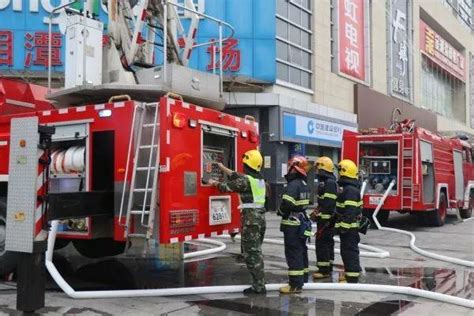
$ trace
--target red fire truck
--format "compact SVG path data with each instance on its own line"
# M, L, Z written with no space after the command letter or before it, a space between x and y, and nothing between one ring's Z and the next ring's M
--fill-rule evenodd
M160 243L173 243L238 231L240 226L239 200L237 194L222 194L204 182L209 178L223 178L222 174L214 163L221 162L233 169L243 171L239 158L248 150L257 148L258 139L258 124L250 118L241 118L164 96L155 103L144 103L130 100L57 109L37 110L33 99L24 100L21 95L16 95L0 105L0 228L5 229L5 221L9 164L10 126L11 119L37 116L41 125L54 126L56 130L52 138L52 149L49 177L50 207L70 218L60 221L59 244L64 244L71 241L80 253L89 257L99 257L119 254L125 250L126 241L155 239ZM6 272L13 264L10 253L2 251L0 258L0 272ZM32 86L1 79L5 86L21 86L27 89L38 89ZM88 216L78 219L85 209Z
M242 171L241 157L246 151L258 148L258 125L252 117L241 118L224 113L222 56L223 42L232 37L234 30L228 23L196 11L193 1L186 0L183 5L170 1L155 0L143 1L108 1L107 35L103 33L104 25L93 13L93 1L88 0L80 11L62 6L68 23L64 24L66 45L65 88L56 91L5 79L0 84L0 275L15 268L14 253L5 251L5 230L10 231L5 223L25 222L28 213L16 210L14 219L9 212L5 220L9 199L16 201L24 197L9 194L12 185L17 193L22 184L18 177L9 182L9 173L16 172L33 159L40 160L36 182L37 197L25 197L37 200L37 206L32 202L28 212L34 213L34 240L45 241L48 221L60 218L57 247L72 242L80 253L88 257L99 257L119 254L137 245L163 244L176 243L218 234L238 232L240 226L239 199L237 194L223 194L207 184L207 179L224 177L215 162L220 162L232 169ZM50 126L55 128L50 148L32 157L9 157L10 153L29 143L20 135L21 141L12 143L21 131L23 121L32 131L35 124L51 133ZM216 72L202 72L188 67L193 49L207 45L213 48ZM197 37L200 20L216 27L217 39L199 44ZM183 9L191 14L189 19L181 23ZM162 54L155 54L156 46ZM44 163L45 156L52 160Z
M416 127L414 120L405 120L401 122L394 122L390 128L376 128L356 133L346 131L343 137L343 143L342 154L343 158L355 161L359 166L362 178L368 181L363 201L364 211L369 217L379 203L392 180L396 181L379 214L379 220L384 221L388 219L390 211L409 212L416 214L422 223L432 226L440 226L444 225L448 209L455 210L463 219L471 216L474 203L474 170L472 146L465 140L458 138L449 138L438 135L420 127Z

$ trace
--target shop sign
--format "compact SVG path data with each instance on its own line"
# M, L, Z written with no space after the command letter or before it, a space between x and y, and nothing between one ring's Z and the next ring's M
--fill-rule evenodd
M192 50L189 66L202 71L215 72L222 68L225 75L224 80L233 80L237 77L244 81L260 81L271 83L276 81L276 70L275 5L274 1L261 0L257 1L215 1L193 0L197 10L203 13L218 17L223 18L222 12L226 12L225 19L235 28L235 36L225 41L221 53L217 41L219 35L217 23L204 19L200 21L197 36L197 43L214 42L214 45L198 47ZM55 7L69 3L71 0L0 0L0 69L0 73L19 73L28 75L37 72L43 77L48 67L48 27L50 14ZM64 66L66 41L59 25L65 26L66 14L62 12L53 16L52 60L51 65L54 72L64 72ZM105 2L101 0L94 0L94 9L100 21L107 23L108 17ZM186 30L190 22L188 18L193 15L181 8L178 12L183 18L183 25ZM163 55L161 50L155 49L155 62L160 65ZM139 2L133 1L132 10L136 15ZM176 0L182 6L186 0ZM224 36L229 35L224 27ZM157 38L157 43L162 40Z
M465 81L466 78L465 59L463 54L457 50L442 37L432 29L424 22L420 20L420 48L423 54L430 58L435 63L459 79Z
M339 72L362 81L366 81L366 75L365 71L366 65L365 47L366 45L365 22L365 0L338 0L338 53L339 57L338 61L339 67Z
M318 142L322 141L332 143L336 145L340 145L342 141L343 130L357 131L356 127L346 125L321 119L283 112L283 137L287 140L304 140L307 142Z
M388 14L389 21L388 25L389 29L389 70L388 74L389 92L392 96L398 97L407 101L411 101L411 60L410 58L412 49L409 22L410 19L409 14L410 0L390 0L389 15Z

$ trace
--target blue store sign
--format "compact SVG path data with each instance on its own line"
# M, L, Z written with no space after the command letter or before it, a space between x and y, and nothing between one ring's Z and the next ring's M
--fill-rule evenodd
M195 0L199 11L223 20L231 24L235 29L235 36L223 45L223 61L222 66L227 76L273 83L276 79L275 0ZM0 0L0 71L27 72L47 71L48 17L53 8L68 2L70 0ZM64 57L65 43L64 38L59 31L58 23L62 20L57 15L53 21L52 64L55 71L64 72ZM205 71L210 71L221 66L213 58L213 49L208 47L202 47L193 51L190 66ZM215 23L205 20L201 20L197 36L199 43L218 39L218 29ZM106 22L107 18L106 7L100 1L99 19ZM179 12L185 17L183 26L187 27L186 16L185 12ZM157 51L156 61L160 60L161 52ZM225 31L224 36L230 33ZM183 0L177 1L182 4Z
M357 131L356 127L352 126L311 117L293 114L285 112L283 114L283 137L285 140L299 142L303 141L309 143L332 146L340 146L342 141L343 130Z

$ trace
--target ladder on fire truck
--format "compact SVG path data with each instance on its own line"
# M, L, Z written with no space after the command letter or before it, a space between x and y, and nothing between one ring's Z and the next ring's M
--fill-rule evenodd
M411 133L403 133L402 136L401 152L402 156L402 195L401 193L402 201L402 210L411 210L413 207L413 195L414 191L413 180L413 173L414 141L414 135Z
M144 103L138 104L135 108L132 126L132 134L136 136L130 138L125 175L125 179L128 179L130 162L132 162L133 168L131 175L131 182L128 194L128 202L126 208L126 214L125 225L122 221L122 217L124 210L127 190L123 190L121 201L119 219L119 224L125 227L125 236L128 242L131 238L141 238L147 242L152 237L155 223L155 215L157 206L159 159L160 155L159 144L160 140L159 133L159 103ZM147 248L145 243L145 253Z

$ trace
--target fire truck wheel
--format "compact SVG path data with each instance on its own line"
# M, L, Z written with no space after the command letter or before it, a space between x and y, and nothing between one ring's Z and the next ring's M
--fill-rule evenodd
M460 214L461 218L466 219L471 217L472 215L472 207L467 209L462 209L460 210Z
M55 250L59 250L65 248L68 244L69 246L70 240L60 239L56 239L55 242L54 248Z
M6 203L0 200L0 276L8 274L14 272L18 261L18 254L10 252L5 250L6 225Z
M470 218L472 215L472 210L474 207L474 193L471 191L470 199L469 204L469 208L465 209L460 209L460 214L461 218L466 219L466 218Z
M380 210L378 214L377 215L377 219L382 226L383 226L387 223L390 213L390 211L384 210ZM372 215L374 211L372 210L364 209L363 211L363 215L369 219L371 223L371 228L377 229L377 227L374 222L372 216Z
M446 218L447 214L447 201L446 196L444 192L441 192L439 198L439 207L437 210L426 212L425 216L425 221L427 225L435 227L440 227L444 225L445 223Z
M90 258L99 258L109 256L113 256L118 255L123 253L125 249L125 243L117 242L110 238L99 238L101 239L85 240L74 240L73 244L76 250L83 256Z

